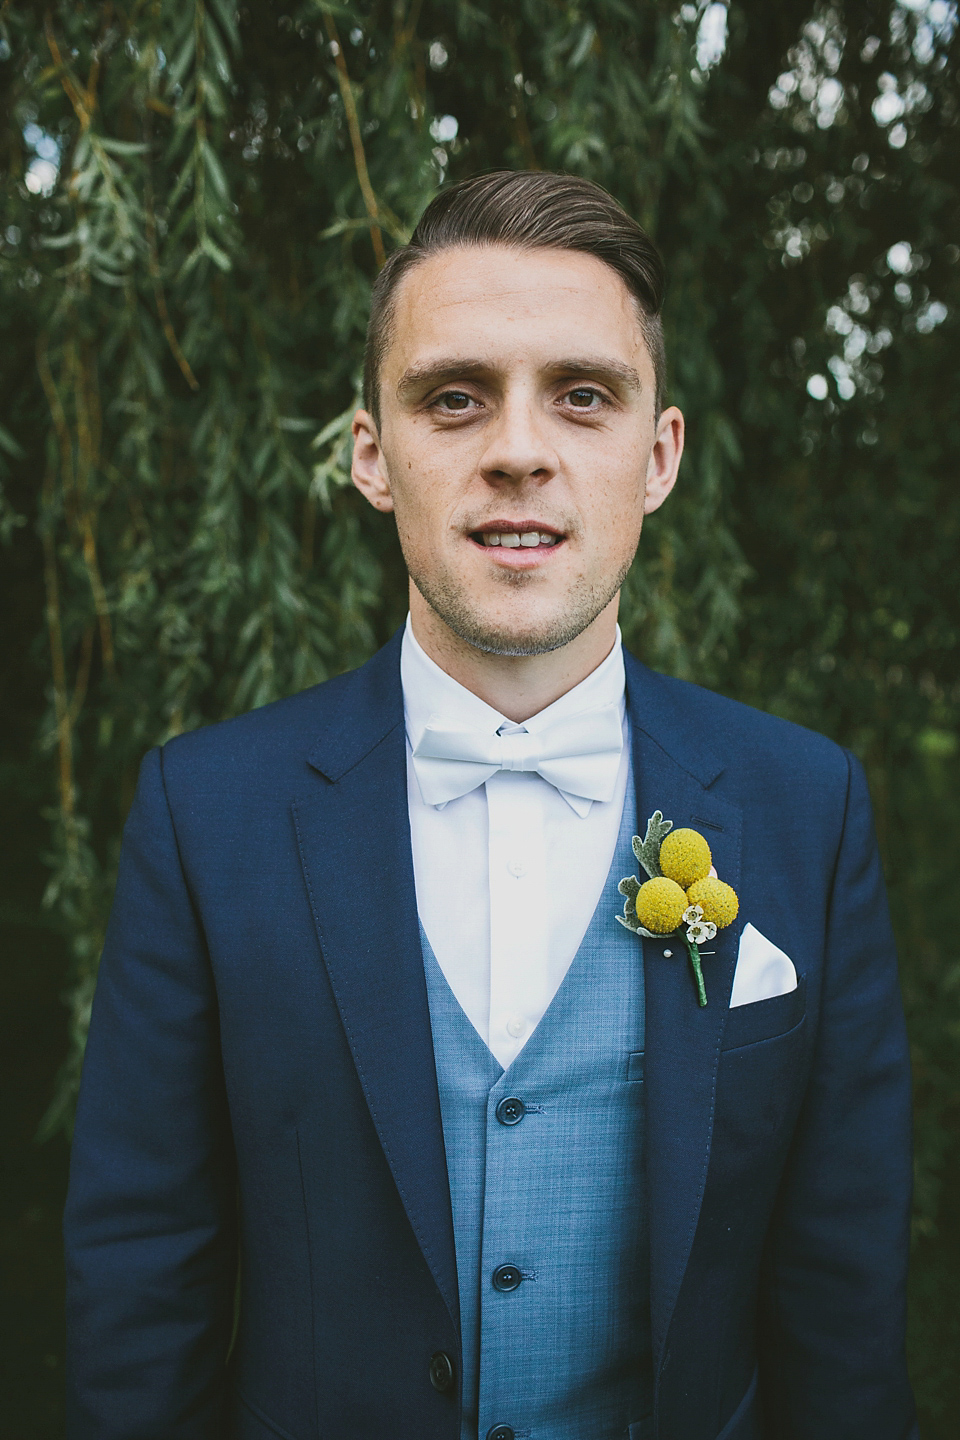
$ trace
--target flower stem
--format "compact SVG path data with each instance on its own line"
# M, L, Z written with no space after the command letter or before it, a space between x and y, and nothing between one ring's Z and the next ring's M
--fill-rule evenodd
M700 954L697 944L684 938L697 986L699 1004L701 1008L707 1006L707 999L701 965Z

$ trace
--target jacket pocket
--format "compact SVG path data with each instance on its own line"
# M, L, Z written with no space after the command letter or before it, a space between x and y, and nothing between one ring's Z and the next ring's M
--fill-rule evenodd
M806 977L800 975L796 989L781 995L734 1008L728 1011L722 1046L723 1052L774 1039L789 1032L802 1022L806 1007Z
M755 1368L751 1381L742 1399L734 1413L718 1435L715 1440L760 1440L760 1433L756 1402L758 1383L758 1370Z
M301 1440L290 1432L269 1419L259 1408L238 1392L236 1396L234 1422L230 1435L230 1440L279 1440Z

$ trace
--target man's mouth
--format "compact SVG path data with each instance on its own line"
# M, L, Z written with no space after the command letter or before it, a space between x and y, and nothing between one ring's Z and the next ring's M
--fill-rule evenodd
M496 528L492 527L472 532L470 537L478 544L485 547L498 547L504 549L529 549L552 548L563 542L564 536L556 531L534 528L530 523L514 528L503 525Z

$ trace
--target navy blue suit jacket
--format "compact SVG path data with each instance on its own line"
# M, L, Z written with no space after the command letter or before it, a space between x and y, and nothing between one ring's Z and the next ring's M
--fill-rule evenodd
M406 797L399 636L362 669L227 723L182 736L147 755L129 820L93 1014L78 1110L66 1220L69 1298L69 1440L459 1440L458 1397L430 1385L431 1355L459 1356L457 1279L450 1203L417 918ZM659 1440L904 1440L916 1434L902 1345L910 1179L908 1063L894 952L864 776L855 759L824 738L626 660L639 815L657 810L708 835L719 872L741 895L740 915L704 962L710 1004L699 1009L687 964L646 940L646 1081L652 1318ZM729 1010L740 930L749 920L793 958L801 983L792 994Z

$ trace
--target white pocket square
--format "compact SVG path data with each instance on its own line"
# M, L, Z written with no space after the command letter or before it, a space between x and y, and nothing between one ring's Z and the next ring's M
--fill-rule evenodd
M736 969L729 1008L738 1007L791 992L797 988L797 974L791 959L748 922L741 935Z

